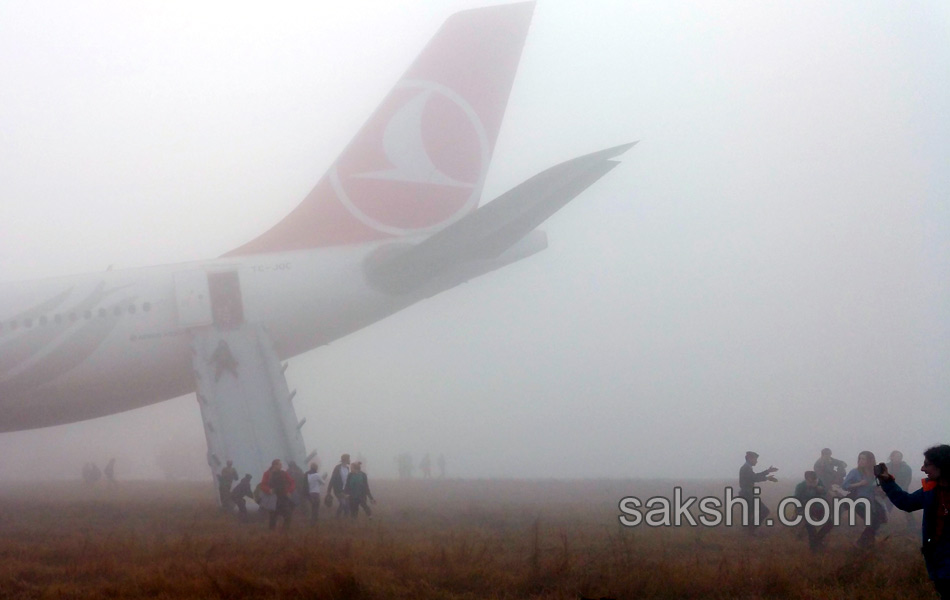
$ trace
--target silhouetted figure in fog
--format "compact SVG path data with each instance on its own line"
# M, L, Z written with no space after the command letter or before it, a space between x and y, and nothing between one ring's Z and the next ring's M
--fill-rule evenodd
M757 465L758 453L749 450L745 455L746 460L739 472L739 492L738 497L746 500L748 507L748 520L746 524L746 532L751 535L755 533L757 527L764 522L770 513L769 508L760 501L759 524L755 524L754 515L754 503L756 483L767 481L777 482L777 479L770 474L779 470L773 466L760 472L754 472L753 467Z
M326 505L328 507L332 505L332 498L335 497L339 504L336 513L336 517L345 516L349 513L349 506L344 495L344 489L350 473L350 455L345 453L341 455L341 460L334 468L331 474L329 482L330 493L327 494Z
M426 453L420 462L419 466L422 473L424 479L431 479L431 461L429 453Z
M236 369L239 364L233 355L227 343L222 338L212 355L209 364L215 365L215 382L218 382L222 374L226 371L230 372L236 379L238 376Z
M116 483L114 470L115 468L115 458L111 458L108 462L103 471L105 478L109 483L113 485Z
M361 465L359 462L354 462L350 473L343 491L349 503L349 509L350 515L353 519L357 518L360 506L366 513L367 517L371 517L372 513L367 503L368 498L374 505L376 502L371 493L366 473L362 472Z
M247 473L234 488L229 493L229 501L237 507L241 520L247 521L246 498L254 498L250 483L253 477Z
M832 458L832 451L829 447L821 450L820 458L816 460L813 467L819 480L824 484L826 491L830 492L832 487L836 484L840 486L847 472L847 466L845 462L838 459Z
M446 466L444 454L440 453L437 459L438 476L440 479L444 479L446 474Z
M894 478L897 485L903 490L909 490L912 477L912 472L911 467L904 461L901 451L893 450L889 457L889 461L886 466L888 471ZM914 529L916 526L916 521L912 512L905 512L906 524L909 529ZM889 513L896 506L889 501L887 507Z
M290 497L296 487L293 479L282 467L281 459L274 459L270 468L264 473L261 483L262 490L266 494L273 494L276 500L274 510L270 512L269 525L270 529L275 529L278 517L283 517L283 530L289 530L293 507Z
M830 509L828 504L822 506L815 503L806 509L806 503L815 498L827 500L827 492L823 484L818 477L815 471L805 471L804 480L797 485L794 492L794 496L802 505L798 513L804 517L807 513L813 521L818 521L825 517L825 511ZM824 548L824 538L830 531L834 525L834 518L829 513L826 523L820 527L810 524L807 519L802 519L808 538L810 550L817 552Z
M238 481L238 475L237 471L233 466L233 462L228 460L218 476L218 487L221 506L223 510L230 510L230 493L233 482Z

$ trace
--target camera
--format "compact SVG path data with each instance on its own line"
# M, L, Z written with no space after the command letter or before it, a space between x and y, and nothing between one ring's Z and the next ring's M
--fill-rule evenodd
M887 470L885 463L879 463L876 465L874 465L873 470L875 477L879 477L888 471Z

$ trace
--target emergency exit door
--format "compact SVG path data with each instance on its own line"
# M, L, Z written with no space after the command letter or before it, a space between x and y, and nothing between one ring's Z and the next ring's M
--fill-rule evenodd
M212 320L215 325L227 329L236 327L244 323L243 303L241 293L239 276L237 271L208 273L207 278L211 303Z

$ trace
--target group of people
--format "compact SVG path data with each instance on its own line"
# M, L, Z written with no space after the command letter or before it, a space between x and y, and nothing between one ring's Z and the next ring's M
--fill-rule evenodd
M83 465L82 472L82 478L85 483L91 485L96 483L104 476L107 482L114 484L116 483L114 470L115 466L115 458L111 458L102 471L95 463L88 462Z
M367 502L376 503L370 489L367 474L363 471L361 461L350 462L350 454L343 454L339 463L334 467L328 482L326 473L320 473L317 462L312 462L308 471L304 473L295 462L290 461L285 471L281 459L274 459L258 485L252 491L251 484L252 476L248 473L232 489L232 485L239 477L230 459L218 476L219 493L222 508L230 512L236 507L241 518L247 519L246 498L252 498L264 512L269 513L268 523L271 529L275 529L280 519L285 530L289 528L292 515L296 507L309 505L311 525L318 523L321 497L326 508L332 507L334 499L338 502L336 517L347 516L356 519L361 508L369 518L372 512ZM328 488L324 496L324 487Z
M866 499L870 507L870 515L866 514L866 505L860 502L854 506L857 514L867 524L856 544L860 547L873 547L877 530L888 521L888 514L895 506L888 502L882 489L876 485L874 467L877 463L873 451L863 451L858 454L857 467L848 471L846 462L833 457L831 448L823 448L811 471L805 471L803 480L796 486L794 495L803 507L810 500L817 498L830 500L835 497L847 497L855 500ZM746 462L740 469L740 496L750 502L755 494L755 483L778 480L771 474L779 470L772 466L758 473L753 470L758 460L758 453L748 451L745 456ZM888 470L894 473L898 484L903 488L909 487L912 474L900 451L894 450L889 457ZM833 518L819 528L805 521L805 529L812 550L822 550L825 538L833 526ZM821 507L813 503L810 510L813 521L822 521ZM765 519L770 512L766 505L760 504L760 521ZM754 534L757 526L751 522L747 527L747 532ZM908 513L907 520L908 526L914 526L914 517Z
M894 508L907 512L907 525L912 528L916 523L911 512L922 510L922 550L928 574L941 598L950 598L950 445L943 444L931 447L924 452L921 470L926 476L919 490L908 492L913 472L900 451L891 452L888 463L877 463L872 451L859 452L856 467L845 473L847 466L844 462L833 458L831 449L824 448L813 469L805 472L803 481L796 486L795 496L804 507L808 500L837 495L868 502L855 502L855 510L866 524L856 544L861 548L873 548L877 530L888 521L888 512ZM751 502L755 496L755 483L777 480L772 474L778 470L773 467L755 473L758 453L746 452L746 462L740 469L740 496ZM804 521L811 549L818 550L823 547L824 538L834 525L832 518L819 527ZM763 521L770 511L763 503L759 512ZM820 522L824 514L812 514L813 521ZM748 532L754 533L755 525L749 524ZM816 504L811 504L813 510L823 510Z
M411 454L407 453L402 453L395 457L399 479L412 479L414 472L414 462ZM429 453L426 453L419 463L419 467L423 479L430 479L434 476L432 472L433 462ZM446 466L444 454L439 454L435 462L438 472L438 477L441 479L445 477L446 471Z

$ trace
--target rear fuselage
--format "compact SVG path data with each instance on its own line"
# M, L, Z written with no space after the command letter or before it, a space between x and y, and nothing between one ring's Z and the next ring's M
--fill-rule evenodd
M0 431L27 429L76 421L124 411L194 391L189 328L215 322L226 327L243 321L263 324L282 360L329 342L384 317L420 299L416 296L395 296L378 292L367 283L362 264L380 244L366 244L284 253L224 258L210 261L106 272L4 285L0 297Z

